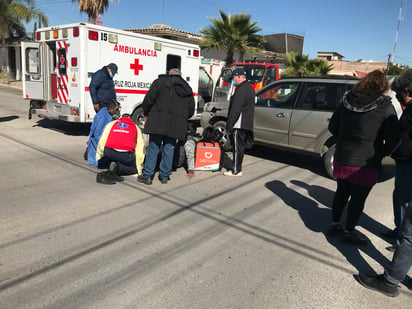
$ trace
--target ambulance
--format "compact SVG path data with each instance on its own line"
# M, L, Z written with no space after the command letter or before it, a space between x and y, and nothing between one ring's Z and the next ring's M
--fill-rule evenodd
M199 74L199 69L201 62L199 46L192 44L95 25L84 23L78 23L37 29L35 42L22 42L23 90L23 98L30 101L29 119L33 113L40 117L71 122L87 123L92 121L95 114L88 87L94 72L111 63L115 63L118 67L118 72L113 78L115 85L116 97L120 105L120 113L130 113L133 119L138 125L142 126L144 122L143 112L141 104L153 81L161 74L166 74L171 68L179 68L182 72L182 76L191 86L197 105ZM195 112L192 119L198 119L200 115Z

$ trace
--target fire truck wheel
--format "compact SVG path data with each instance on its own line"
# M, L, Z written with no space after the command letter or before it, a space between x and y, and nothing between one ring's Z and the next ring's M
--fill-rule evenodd
M140 129L143 129L145 120L143 111L144 110L140 107L133 112L132 117L133 121L138 125Z

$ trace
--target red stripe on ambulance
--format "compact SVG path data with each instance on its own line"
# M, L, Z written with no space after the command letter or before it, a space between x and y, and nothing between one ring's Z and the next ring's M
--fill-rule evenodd
M58 78L58 97L59 101L57 102L61 103L68 104L68 100L67 99L69 95L68 88L68 78L67 74L65 75L59 75ZM58 49L64 48L66 51L66 56L67 54L68 47L65 41L59 41L57 42L58 48L56 51L57 61L59 62L60 61L58 53ZM67 59L66 61L66 68L67 66Z

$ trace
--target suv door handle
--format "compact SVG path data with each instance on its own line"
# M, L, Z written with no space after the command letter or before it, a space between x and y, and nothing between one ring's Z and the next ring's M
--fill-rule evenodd
M286 113L278 113L274 116L281 118L284 118L288 116L288 114Z

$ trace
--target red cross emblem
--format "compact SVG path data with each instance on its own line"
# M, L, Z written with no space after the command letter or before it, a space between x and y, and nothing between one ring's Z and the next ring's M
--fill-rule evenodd
M130 64L130 69L134 70L134 75L139 75L139 71L142 70L143 70L143 65L140 65L139 63L139 59L136 58L133 63Z
M62 63L62 65L65 61L65 59L63 55L61 55L60 59L60 63Z

